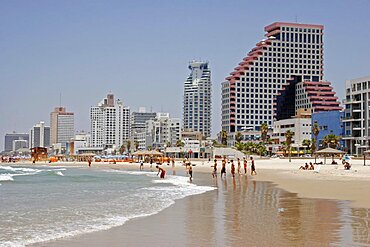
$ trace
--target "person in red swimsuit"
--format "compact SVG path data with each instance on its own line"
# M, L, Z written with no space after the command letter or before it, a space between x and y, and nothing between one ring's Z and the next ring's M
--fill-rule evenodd
M157 177L158 176L160 172L160 178L163 179L165 178L165 173L166 173L164 169L158 166L155 167L158 169Z

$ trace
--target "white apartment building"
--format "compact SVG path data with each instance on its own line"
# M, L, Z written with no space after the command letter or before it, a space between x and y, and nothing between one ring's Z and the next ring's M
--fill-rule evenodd
M210 137L211 133L211 72L207 62L191 61L188 67L191 71L191 72L184 84L183 112L183 130L186 131L201 132L204 137Z
M51 144L50 141L50 127L45 125L44 121L39 123L35 124L31 130L30 129L29 140L29 147L31 148L38 147L42 147L49 148Z
M51 145L54 145L59 144L64 148L66 147L66 143L70 142L70 141L74 136L74 113L70 112L66 112L66 108L64 107L56 107L53 112L50 113L50 129L51 135L50 137L51 141Z
M292 146L298 147L302 147L302 142L306 139L311 140L312 127L311 124L312 120L313 119L305 117L307 118L293 118L276 121L274 122L272 138L271 138L275 143L276 144L281 144L281 143L286 141L285 133L289 130L294 133L292 140Z
M318 25L277 22L265 27L266 34L266 38L257 43L256 45L238 65L226 80L222 85L222 130L227 131L232 137L237 132L247 129L259 130L262 123L272 126L277 117L277 112L276 96L280 94L289 83L290 80L295 79L294 83L305 81L317 82L323 80L323 25ZM291 115L294 115L294 95L292 95L293 100L293 104L284 104L282 108L292 108Z
M361 78L349 80L345 82L346 95L346 99L344 100L345 108L345 115L343 121L345 129L345 135L343 138L345 141L345 145L349 153L358 155L369 149L370 145L370 80L370 76L366 76Z
M91 107L90 111L91 131L91 147L114 148L119 148L125 141L129 139L130 131L130 108L124 105L119 99L115 100L113 94L108 94L97 106Z
M150 147L162 149L169 143L173 146L175 146L177 141L181 139L181 132L180 119L174 118L170 118L169 113L157 113L156 119L146 121L146 148Z

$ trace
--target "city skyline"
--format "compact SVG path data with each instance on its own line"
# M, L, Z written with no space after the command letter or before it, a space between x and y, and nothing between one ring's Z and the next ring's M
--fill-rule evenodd
M187 76L188 72L185 65L193 59L208 60L212 69L212 103L212 137L216 135L221 128L220 99L222 81L257 41L264 38L262 27L277 21L319 24L324 26L325 41L324 68L324 79L332 82L339 99L344 99L344 81L369 75L367 58L370 53L370 48L366 46L370 40L370 34L366 32L367 13L370 8L368 1L340 1L318 1L302 2L286 1L289 6L272 1L267 2L269 8L254 2L197 2L197 9L193 8L195 1L174 4L168 1L153 3L144 1L138 2L77 2L50 3L46 1L30 2L24 1L0 2L2 39L0 45L3 50L3 55L0 59L0 88L3 94L0 100L0 113L2 117L0 124L0 136L13 132L26 132L37 121L48 121L50 112L59 102L59 93L63 96L62 104L75 113L76 130L89 130L89 108L110 91L120 98L132 109L144 106L157 112L170 112L171 116L181 118L183 78ZM155 61L166 61L167 68ZM251 9L253 13L246 15L244 9ZM193 34L201 34L195 42ZM155 85L149 93L147 85ZM241 23L245 23L246 27L240 30ZM0 146L3 147L3 138L0 138Z

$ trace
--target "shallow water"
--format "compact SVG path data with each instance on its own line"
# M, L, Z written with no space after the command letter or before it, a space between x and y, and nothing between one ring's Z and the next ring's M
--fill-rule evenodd
M128 219L147 216L157 213L173 204L176 199L180 199L187 196L206 192L215 188L190 184L187 178L178 176L168 176L166 180L161 180L157 177L155 172L135 172L112 170L102 170L55 167L20 167L0 166L0 178L1 182L0 191L0 246L20 246L65 237L70 237L85 233L109 229L113 227L123 225Z

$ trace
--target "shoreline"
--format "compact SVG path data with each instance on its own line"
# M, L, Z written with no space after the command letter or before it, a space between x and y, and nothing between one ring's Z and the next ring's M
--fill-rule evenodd
M283 189L289 192L296 193L301 197L308 198L328 199L349 201L353 207L370 208L370 198L363 195L370 194L370 165L363 166L363 160L351 160L352 167L351 170L344 170L342 165L321 165L321 169L318 173L311 170L299 170L299 167L306 162L313 162L313 159L292 159L292 163L285 159L259 159L255 158L257 174L253 176L249 175L250 169L249 165L247 177L260 181L266 181L271 182L279 188ZM87 162L77 162L37 163L0 163L4 166L18 165L33 166L54 166L77 167L89 169L119 169L139 171L140 163L120 163L114 164L94 162L91 168L88 167ZM197 183L196 176L197 173L209 173L209 184L212 184L212 169L213 161L191 161L193 165L194 183ZM166 164L162 164L162 167L167 170L167 174L176 173L185 171L185 167L182 166L182 162L177 160L174 169ZM156 172L155 163L150 170L148 163L144 163L144 171L152 170ZM222 161L218 160L218 179L220 178L221 162ZM227 163L227 176L230 177L230 167ZM236 161L234 166L238 167Z

